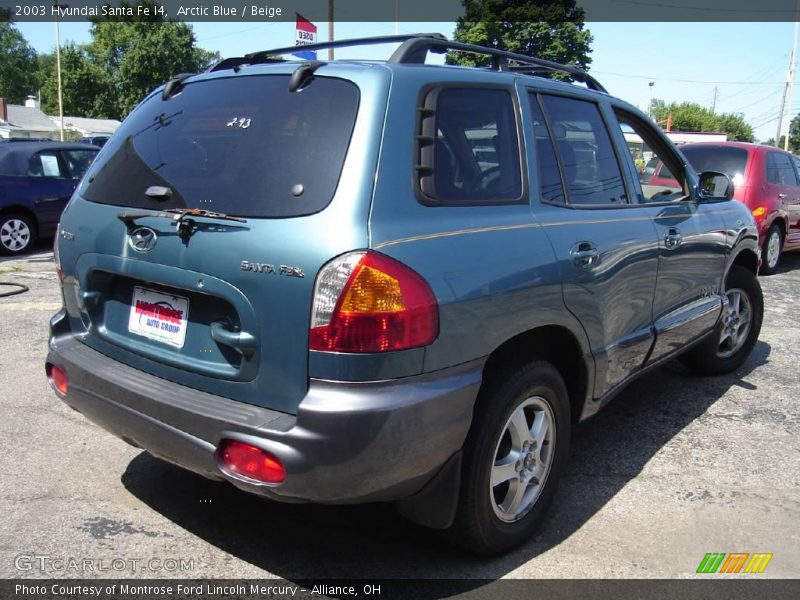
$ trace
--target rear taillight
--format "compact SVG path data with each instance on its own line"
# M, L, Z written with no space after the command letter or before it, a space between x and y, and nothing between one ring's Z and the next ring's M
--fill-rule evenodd
M236 440L222 440L216 452L216 459L221 470L233 475L238 475L258 482L275 484L283 482L287 476L285 470L279 459L261 448Z
M46 372L51 385L61 396L66 396L68 389L68 378L66 372L58 366L51 364L47 364L46 368Z
M309 348L314 350L361 353L395 351L424 346L433 342L438 335L438 305L430 287L420 275L404 265L382 254L370 251L364 251L343 255L324 266L317 277L312 312Z

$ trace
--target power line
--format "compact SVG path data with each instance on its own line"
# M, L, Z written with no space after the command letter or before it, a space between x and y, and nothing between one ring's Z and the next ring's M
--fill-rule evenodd
M590 71L594 74L599 74L610 75L627 78L643 79L653 81L692 83L711 84L747 85L773 85L779 83L786 83L782 81L764 82L740 81L720 81L698 80L659 77L640 75L633 75L597 70Z

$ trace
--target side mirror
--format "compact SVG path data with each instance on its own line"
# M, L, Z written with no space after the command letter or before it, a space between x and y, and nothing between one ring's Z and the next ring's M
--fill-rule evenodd
M729 200L733 197L734 187L733 183L729 176L720 172L710 171L703 171L698 178L699 182L698 187L698 200L703 201L712 201Z

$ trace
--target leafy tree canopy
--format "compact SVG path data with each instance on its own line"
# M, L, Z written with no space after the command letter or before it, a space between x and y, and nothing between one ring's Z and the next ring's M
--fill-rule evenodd
M175 75L201 71L220 59L218 54L198 48L192 27L186 23L166 20L160 15L155 3L145 0L134 3L122 2L124 6L150 5L149 16L133 17L125 21L115 21L113 17L94 19L91 28L92 41L86 45L68 44L61 48L63 102L65 115L123 119L146 94ZM0 95L17 104L28 95L41 91L42 109L49 114L57 114L58 108L55 52L37 55L12 24L0 21Z
M23 102L27 95L36 93L35 76L37 66L36 53L12 23L0 20L0 96L6 99L10 103L18 104Z
M561 63L576 65L586 70L591 62L590 45L593 40L590 32L584 29L584 10L578 7L575 0L464 0L465 16L458 20L454 36L457 41L512 51ZM468 66L483 66L489 63L489 58L463 53L448 53L447 63Z
M671 130L689 132L722 132L728 134L728 140L752 142L755 138L753 128L746 122L741 114L735 113L716 114L699 104L692 102L673 103L667 104L663 101L656 99L651 106L652 117L665 129L669 120L671 123Z

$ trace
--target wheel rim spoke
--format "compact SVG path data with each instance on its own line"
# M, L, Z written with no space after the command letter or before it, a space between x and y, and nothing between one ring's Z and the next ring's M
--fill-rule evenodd
M512 480L509 487L509 491L503 504L505 508L505 512L512 514L518 513L521 507L527 486L518 480Z
M517 450L521 450L524 443L531 441L531 433L526 420L525 414L523 409L519 409L514 414L511 419L508 430L511 436L513 447Z
M516 465L519 455L518 453L512 451L512 452L500 461L495 462L491 476L491 486L495 487L518 476Z
M549 430L549 425L546 414L542 411L536 411L534 421L530 431L531 438L539 445L543 443Z

